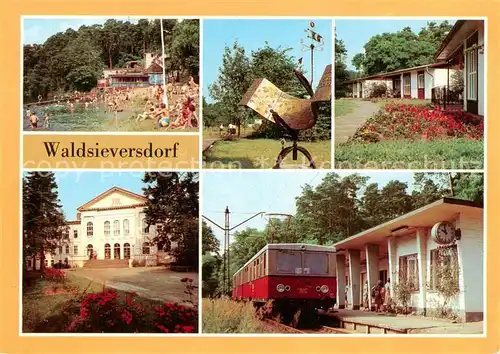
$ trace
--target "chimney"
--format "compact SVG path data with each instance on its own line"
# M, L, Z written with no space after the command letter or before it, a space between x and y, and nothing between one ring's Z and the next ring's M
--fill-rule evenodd
M153 61L153 54L151 53L145 53L145 69L148 69L151 65Z

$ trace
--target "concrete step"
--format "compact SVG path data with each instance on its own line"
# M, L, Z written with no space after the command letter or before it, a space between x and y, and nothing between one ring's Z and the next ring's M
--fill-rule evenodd
M129 264L128 260L124 259L91 259L93 260L89 260L84 264L84 268L92 268L96 269L101 268L128 268Z

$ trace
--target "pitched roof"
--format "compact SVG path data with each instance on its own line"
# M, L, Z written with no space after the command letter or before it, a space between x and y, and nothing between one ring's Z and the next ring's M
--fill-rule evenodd
M153 61L153 62L146 71L146 73L163 73L163 67L159 64L157 62Z
M147 198L146 198L142 195L137 194L119 187L115 186L104 192L100 194L83 205L76 209L79 211L88 210L91 205L95 203L116 192L139 200L139 203L129 206L130 207L138 206L147 201Z

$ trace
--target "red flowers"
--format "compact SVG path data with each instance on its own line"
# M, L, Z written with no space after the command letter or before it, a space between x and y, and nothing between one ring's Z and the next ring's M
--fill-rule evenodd
M43 271L43 277L47 279L48 280L58 282L62 282L66 279L66 275L63 270L46 267L45 267Z
M197 306L192 308L176 303L166 302L160 305L152 307L144 307L137 300L134 291L122 296L114 289L106 289L101 292L86 294L81 301L79 315L73 319L67 328L68 332L92 332L135 333L139 332L186 333L193 333L197 331ZM182 282L189 288L193 280L185 277Z
M429 140L438 138L449 137L459 137L473 139L479 139L483 138L484 128L484 123L482 119L471 115L463 111L451 112L446 112L438 107L434 108L426 105L387 104L384 109L371 118L361 127L356 132L352 139L366 141L378 141L383 138L390 139L425 139Z

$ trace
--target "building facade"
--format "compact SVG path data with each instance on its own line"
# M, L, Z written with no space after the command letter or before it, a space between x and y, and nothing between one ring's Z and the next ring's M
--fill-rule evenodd
M158 249L151 242L156 232L155 226L147 226L144 210L146 205L145 197L118 187L114 187L94 198L77 209L77 220L67 222L67 233L62 241L53 254L46 254L45 262L46 266L53 266L57 263L66 263L73 267L82 267L91 259L115 261L119 260L143 262L147 265L156 265L158 261L157 257ZM32 260L28 260L28 268L32 268ZM40 261L36 259L36 269L40 266Z
M353 309L363 308L366 298L370 309L373 304L371 296L364 294L381 280L384 284L390 279L390 293L394 296L399 283L407 282L411 293L407 306L418 314L431 315L442 309L445 304L460 319L464 321L482 320L484 311L484 264L483 208L468 201L444 198L400 217L336 243L338 304L339 308L345 308L346 304L344 292L347 288L347 307ZM441 268L455 265L457 278L455 294L452 298L447 298L439 285L443 284ZM449 225L438 232L440 225ZM449 285L455 284L447 278Z

